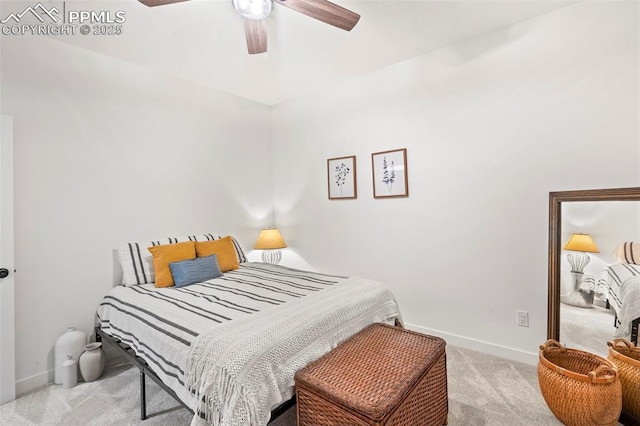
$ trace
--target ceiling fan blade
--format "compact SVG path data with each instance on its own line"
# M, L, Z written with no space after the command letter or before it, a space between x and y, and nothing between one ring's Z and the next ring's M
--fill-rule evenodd
M360 15L347 9L337 5L327 0L273 0L277 3L308 16L344 30L349 31L355 26L360 18Z
M256 20L245 18L243 18L244 23L245 33L248 51L249 54L257 54L267 52L267 32L264 20Z
M175 3L183 2L189 0L139 0L141 3L147 6L151 7L165 5Z

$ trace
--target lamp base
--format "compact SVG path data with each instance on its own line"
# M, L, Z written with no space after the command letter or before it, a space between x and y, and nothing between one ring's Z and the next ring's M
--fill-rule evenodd
M568 252L567 257L568 261L571 266L571 272L582 274L585 267L589 262L590 258L588 254L584 252L579 252Z
M281 260L282 254L281 256L281 251L278 249L273 249L271 250L263 250L262 254L262 258L263 262L278 265Z

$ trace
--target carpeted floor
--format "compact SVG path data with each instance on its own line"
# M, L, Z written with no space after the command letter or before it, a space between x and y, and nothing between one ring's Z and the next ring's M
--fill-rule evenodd
M51 385L23 396L16 400L0 406L0 425L32 425L36 424L63 425L189 425L192 416L154 383L148 379L147 390L147 403L149 418L143 422L139 419L139 383L137 370L128 366L116 366L108 369L100 380L90 383L79 383L76 387L64 390L60 385ZM506 425L560 425L543 401L537 382L536 367L448 345L447 352L449 407L449 425L455 426ZM292 409L276 420L272 426L295 426L295 410Z
M600 307L594 306L590 308L585 308L561 304L560 321L560 340L568 347L582 350L602 356L606 358L608 354L608 349L607 342L613 340L615 331L614 322L615 315L612 309L608 310Z

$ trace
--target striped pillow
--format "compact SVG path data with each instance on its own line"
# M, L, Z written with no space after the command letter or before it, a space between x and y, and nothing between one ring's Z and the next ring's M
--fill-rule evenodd
M153 266L152 255L149 251L148 247L174 243L176 239L164 238L163 239L146 242L135 242L125 243L121 245L118 251L118 258L123 271L122 284L128 286L155 282L155 275Z
M640 264L640 244L636 242L625 242L616 247L616 254L618 261L622 263L633 264Z

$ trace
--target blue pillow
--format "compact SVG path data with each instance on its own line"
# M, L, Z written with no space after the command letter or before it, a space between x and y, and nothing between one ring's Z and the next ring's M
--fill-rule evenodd
M176 287L181 287L219 277L223 275L220 270L217 257L214 253L214 255L170 263L169 266Z

